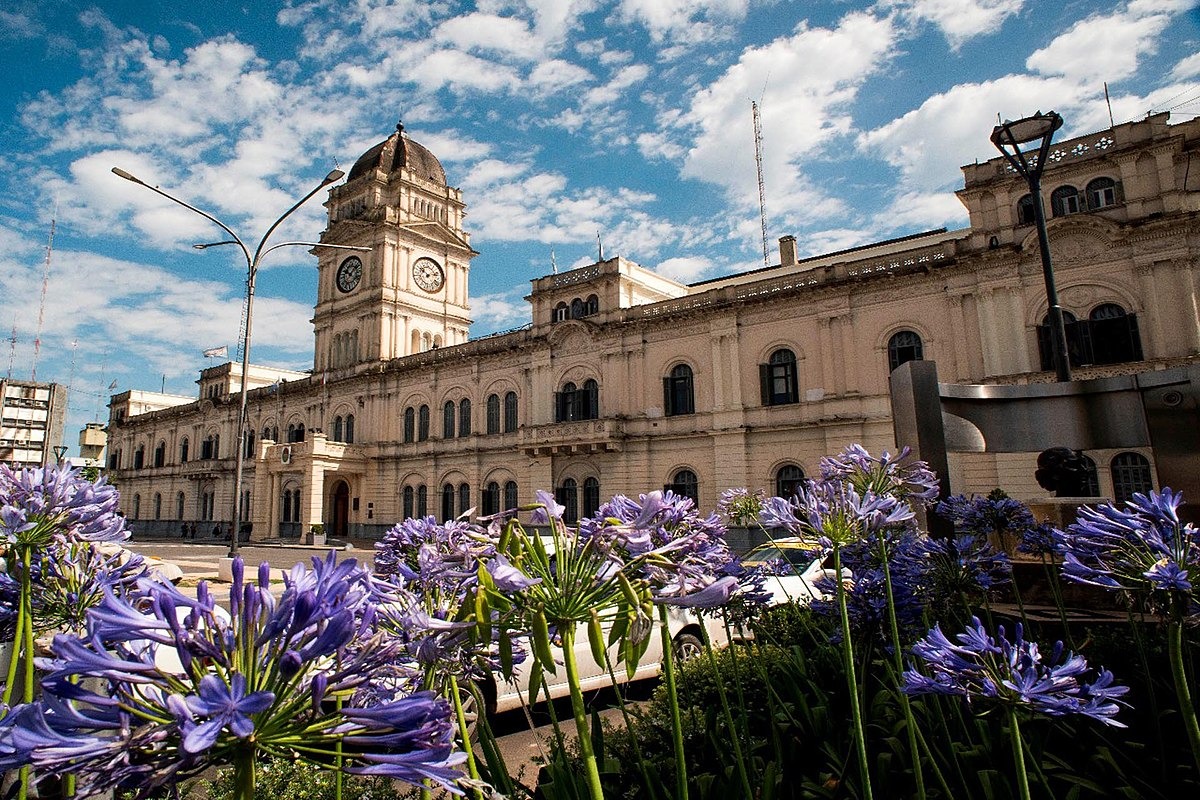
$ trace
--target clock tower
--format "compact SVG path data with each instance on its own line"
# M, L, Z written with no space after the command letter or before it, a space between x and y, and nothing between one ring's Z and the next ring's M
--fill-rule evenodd
M318 294L313 321L315 332L314 370L321 373L351 371L363 365L466 342L469 328L468 281L470 259L476 255L462 226L465 210L461 190L448 186L443 168L433 153L404 134L403 125L397 125L396 132L360 157L349 172L346 182L332 189L327 203L328 225L320 240L324 243L371 248L368 253L318 248Z

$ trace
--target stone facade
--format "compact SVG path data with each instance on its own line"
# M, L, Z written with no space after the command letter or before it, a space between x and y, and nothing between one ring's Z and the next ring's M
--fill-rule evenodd
M250 389L247 479L254 539L299 535L320 521L332 535L372 537L409 513L484 513L552 487L584 514L601 498L668 486L696 495L702 508L713 508L722 490L738 486L783 488L800 473L813 474L821 457L857 441L873 451L895 448L888 388L890 368L910 358L935 359L943 382L1020 384L1053 381L1040 336L1046 305L1036 233L1023 198L1028 189L1000 157L966 167L961 199L971 213L969 229L929 232L813 258L797 259L794 238L781 239L779 265L687 286L619 257L532 281L532 322L521 330L468 341L470 246L461 191L448 187L437 158L398 131L359 159L344 185L331 189L323 242L372 248L361 254L315 248L319 271L312 373L262 372ZM1192 152L1200 145L1200 118L1172 126L1164 114L1053 145L1042 183L1061 303L1072 316L1069 334L1078 379L1187 366L1198 361L1197 253L1200 246L1200 165L1191 171ZM110 473L137 525L173 528L193 520L206 531L232 515L239 365L227 364L202 372L200 398L163 398L155 409L149 392L114 396L110 416ZM1019 498L1045 495L1033 480L1035 453L963 453L952 456L958 491L986 492L999 485ZM1092 453L1100 495L1127 491L1126 461L1145 466L1137 479L1155 484L1153 451ZM166 457L135 466L129 457L140 447Z

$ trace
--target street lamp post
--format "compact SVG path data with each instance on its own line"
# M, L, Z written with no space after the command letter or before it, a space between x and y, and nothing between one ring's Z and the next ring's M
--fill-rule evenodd
M210 214L185 202L117 167L113 167L112 172L122 178L142 186L208 219L229 234L233 239L219 242L193 245L198 250L225 245L237 245L245 258L247 271L245 305L245 326L241 343L242 357L240 384L240 406L238 420L234 488L233 516L229 557L236 557L239 547L239 525L242 514L242 485L245 462L249 357L251 344L253 303L257 273L262 259L273 250L290 246L324 247L334 249L369 251L371 248L298 241L288 241L265 248L267 241L279 225L320 190L343 177L345 172L336 169L328 173L321 182L280 216L266 231L252 254L240 237L228 226Z
M1053 135L1063 124L1063 118L1054 111L1043 114L1039 111L1035 115L1015 121L1006 121L994 128L990 138L1016 172L1026 179L1032 199L1047 298L1051 337L1051 345L1057 380L1068 383L1072 379L1063 312L1058 300L1053 271L1040 183ZM1019 145L1041 140L1035 155L1029 157L1033 150L1022 152Z

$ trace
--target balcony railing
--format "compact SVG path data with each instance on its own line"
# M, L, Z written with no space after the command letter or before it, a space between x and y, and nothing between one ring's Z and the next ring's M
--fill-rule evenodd
M521 446L525 453L530 456L560 454L576 454L621 451L624 438L624 427L621 420L610 418L567 422L524 428L521 432Z

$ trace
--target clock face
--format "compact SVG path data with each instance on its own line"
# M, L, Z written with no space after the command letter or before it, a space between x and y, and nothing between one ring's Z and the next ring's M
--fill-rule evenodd
M336 276L336 286L341 292L346 293L353 291L359 283L362 275L362 261L356 256L350 256L343 261L339 267Z
M441 289L444 283L444 273L441 267L432 259L423 256L413 264L413 277L415 282L419 287L427 292L436 292Z

